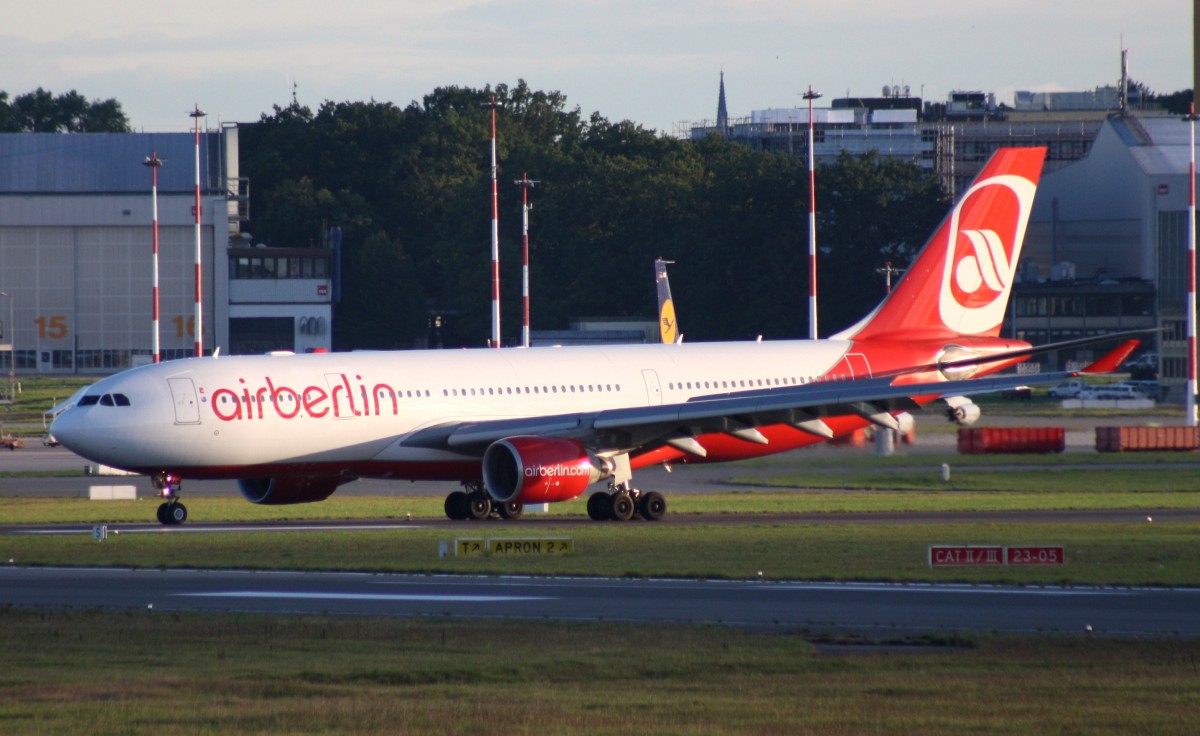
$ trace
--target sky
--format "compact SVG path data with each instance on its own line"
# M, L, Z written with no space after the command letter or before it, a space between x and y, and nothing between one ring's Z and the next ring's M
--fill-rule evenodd
M809 86L825 97L878 96L884 85L908 85L913 95L940 102L953 90L981 90L1011 104L1015 90L1082 91L1118 81L1122 45L1130 50L1130 76L1163 94L1191 87L1192 8L1186 0L1006 0L980 3L967 0L725 0L399 0L394 2L219 0L188 4L171 0L8 2L0 22L0 88L12 97L41 87L57 94L74 89L89 99L118 99L135 130L153 132L191 130L189 114L197 102L209 115L208 124L255 121L293 98L315 110L323 101L388 101L404 107L443 86L482 87L524 79L533 90L562 92L571 108L673 134L682 123L715 118L720 74L723 70L730 117L747 117L752 110L797 106Z

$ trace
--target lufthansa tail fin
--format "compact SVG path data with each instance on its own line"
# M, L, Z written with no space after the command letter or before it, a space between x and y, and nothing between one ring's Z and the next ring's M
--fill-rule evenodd
M674 262L665 260L660 257L655 260L655 272L661 341L666 344L682 342L682 334L678 332L678 326L670 289L666 266Z
M1046 148L999 148L965 192L888 297L868 317L834 337L854 340L929 338L944 338L960 335L986 337L997 337L1004 317L1045 155Z

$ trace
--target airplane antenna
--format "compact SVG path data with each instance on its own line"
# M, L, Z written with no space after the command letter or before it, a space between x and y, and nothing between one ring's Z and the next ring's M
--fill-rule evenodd
M491 134L490 157L491 191L492 210L491 223L491 270L492 292L491 347L496 348L501 347L500 328L500 298L499 253L498 204L497 169L496 138L496 109L500 106L493 94L490 101L483 104L491 110Z
M529 288L529 212L532 207L528 202L528 190L540 182L536 180L529 180L527 173L523 173L522 179L513 181L516 185L521 186L523 194L522 201L522 263L522 310L523 314L522 333L522 347L530 348L530 311Z
M817 316L817 292L815 186L814 153L813 100L820 98L822 94L814 91L810 85L807 91L802 97L808 101L807 165L809 176L809 214L808 223L809 227L808 248L809 270L809 339L816 340L818 335Z

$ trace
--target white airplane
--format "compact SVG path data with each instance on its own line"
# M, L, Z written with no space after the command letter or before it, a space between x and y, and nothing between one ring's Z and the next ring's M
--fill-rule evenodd
M661 518L667 507L663 495L633 487L633 470L657 464L731 461L787 451L846 434L871 423L895 429L896 415L942 399L951 405L950 418L967 425L980 414L967 396L1026 384L1051 385L1074 373L983 378L1038 353L1088 340L1037 348L999 334L1045 152L1023 147L997 152L887 298L864 320L829 339L767 342L698 343L489 350L370 352L196 358L143 366L100 380L55 420L51 431L66 447L95 462L152 476L163 497L158 519L166 524L186 521L187 510L179 500L181 478L237 479L245 499L262 505L321 501L355 478L459 480L465 489L449 494L444 507L449 518L518 517L524 504L576 500L594 483L608 481L586 501L591 519ZM1134 349L1128 342L1086 371L1111 371Z

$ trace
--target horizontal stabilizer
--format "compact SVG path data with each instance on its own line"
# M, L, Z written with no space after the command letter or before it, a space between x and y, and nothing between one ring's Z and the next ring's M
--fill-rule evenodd
M1140 344L1140 340L1133 339L1124 342L1116 348L1082 369L1081 373L1110 373L1116 371L1137 348Z

